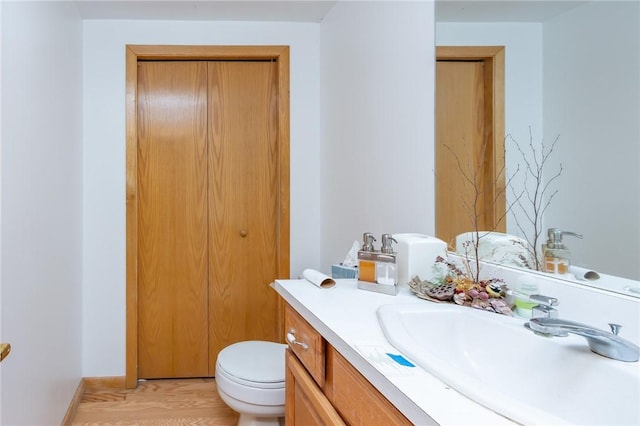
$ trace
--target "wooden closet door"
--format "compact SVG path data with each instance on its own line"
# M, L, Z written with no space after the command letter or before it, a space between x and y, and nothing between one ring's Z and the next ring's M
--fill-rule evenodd
M277 87L277 64L269 61L209 62L209 248L211 259L209 272L210 282L210 368L213 373L218 352L229 344L244 340L265 340L278 341L277 320L277 300L275 292L269 285L277 276L277 268L278 178L277 112L278 108Z
M208 376L208 265L209 257L207 235L207 64L203 62L140 62L138 66L138 187L139 200L138 223L138 368L140 378L185 377Z
M485 108L484 63L480 61L436 61L436 179L436 236L448 243L451 247L455 247L455 238L458 234L474 230L493 230L493 225L487 222L485 205L492 199L485 199L485 183L492 178L486 175L487 169L484 164L486 132L485 123ZM477 185L478 193L473 190L473 184Z

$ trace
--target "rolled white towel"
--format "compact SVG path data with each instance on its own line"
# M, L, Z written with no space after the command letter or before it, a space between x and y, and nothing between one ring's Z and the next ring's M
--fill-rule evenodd
M599 274L595 271L584 268L582 268L575 266L569 266L569 272L575 276L577 280L590 281L594 281L600 278Z
M330 277L318 271L311 269L305 269L302 274L305 279L311 283L321 288L330 288L335 286L335 281Z

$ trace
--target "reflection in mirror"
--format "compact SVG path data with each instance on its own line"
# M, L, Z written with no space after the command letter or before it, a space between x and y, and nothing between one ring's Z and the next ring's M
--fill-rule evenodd
M601 273L601 278L587 284L608 288L607 276L640 280L640 36L640 3L635 1L505 1L495 2L436 0L436 45L441 46L505 46L505 133L526 148L530 141L537 147L543 142L548 146L559 137L548 164L552 170L562 164L561 176L553 183L558 191L545 214L540 238L542 244L547 238L547 228L557 228L582 234L585 238L566 240L572 265ZM507 175L523 165L522 159L507 138L505 142ZM517 208L507 216L506 233L521 237L523 233L516 224ZM513 203L517 189L507 191L507 205ZM638 281L624 281L632 286L638 286ZM515 178L514 185L524 185Z

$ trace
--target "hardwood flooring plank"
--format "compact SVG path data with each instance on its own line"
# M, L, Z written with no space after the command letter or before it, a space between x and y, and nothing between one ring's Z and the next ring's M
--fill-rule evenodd
M123 392L101 392L99 393L84 394L81 399L81 403L99 402L114 401L124 401L127 395Z
M155 420L123 421L111 422L103 422L73 423L73 425L84 426L98 426L96 425L105 426L113 425L122 426L131 426L135 425L146 426L161 426L165 425L170 426L197 425L226 426L234 425L238 422L236 420L232 423L225 419L220 420L211 418L179 418L181 419Z
M142 381L136 389L118 391L110 390L98 390L85 393L80 403L72 425L76 426L87 425L214 425L231 426L237 423L238 415L221 400L216 388L214 379L173 379L171 380L154 380Z

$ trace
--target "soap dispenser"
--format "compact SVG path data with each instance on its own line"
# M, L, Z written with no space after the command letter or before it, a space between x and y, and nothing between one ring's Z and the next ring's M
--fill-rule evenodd
M365 281L373 283L376 281L376 276L375 251L373 243L376 241L372 233L367 232L363 234L363 244L361 250L358 251L358 270L359 280Z
M396 242L391 234L382 234L382 246L380 251L375 250L373 246L375 239L371 233L365 233L363 236L363 246L358 252L358 262L359 276L356 288L395 296L398 292L396 254L393 250L392 242Z
M549 273L560 274L566 274L568 271L570 263L570 250L563 244L562 237L566 235L582 238L582 235L571 232L563 231L558 228L548 228L548 239L546 243L542 245L542 251L544 262L545 271Z
M391 234L382 234L382 243L381 252L376 262L376 283L384 285L397 285L396 253L393 251L392 242L398 243L392 236Z

